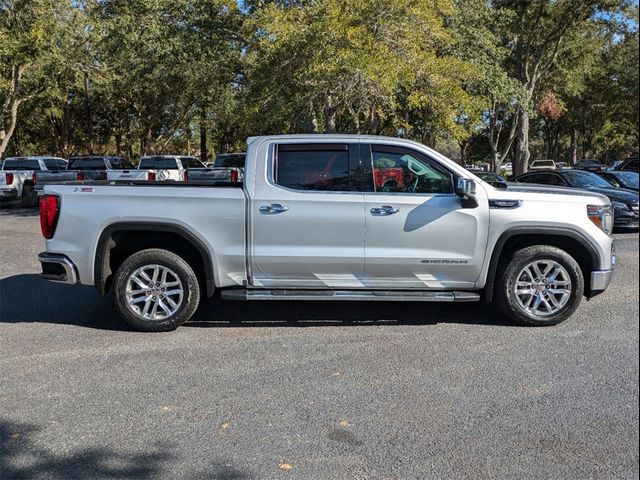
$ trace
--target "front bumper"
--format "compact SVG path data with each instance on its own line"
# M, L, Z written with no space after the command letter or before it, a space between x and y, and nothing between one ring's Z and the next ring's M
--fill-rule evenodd
M602 292L607 289L611 282L613 275L613 270L605 270L601 271L591 271L591 277L590 288L592 292Z
M41 263L42 271L41 278L52 282L70 284L74 284L78 283L77 269L73 263L67 256L61 254L57 254L46 252L38 254L38 258Z

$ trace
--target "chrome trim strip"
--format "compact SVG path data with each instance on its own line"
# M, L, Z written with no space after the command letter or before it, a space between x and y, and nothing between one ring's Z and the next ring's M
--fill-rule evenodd
M65 271L64 275L58 276L41 273L41 277L46 280L57 283L61 283L74 285L78 283L78 277L75 265L66 256L59 254L55 254L44 252L38 255L38 260L43 264L49 263L61 265Z

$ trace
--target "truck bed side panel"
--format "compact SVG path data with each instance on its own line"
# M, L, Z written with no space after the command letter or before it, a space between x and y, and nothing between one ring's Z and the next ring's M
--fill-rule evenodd
M45 192L62 194L61 213L54 238L47 241L47 252L66 254L76 264L81 284L94 285L94 262L98 240L105 228L118 222L135 223L164 223L180 227L199 239L210 254L216 287L241 286L245 278L244 214L245 203L243 190L238 188L174 187L165 185L144 187L136 186L56 186L46 187Z

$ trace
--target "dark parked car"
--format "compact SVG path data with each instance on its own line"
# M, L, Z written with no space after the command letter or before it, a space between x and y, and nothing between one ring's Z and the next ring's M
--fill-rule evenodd
M615 170L620 171L631 171L638 172L639 170L639 161L638 157L632 157L625 160L615 168Z
M597 172L596 174L604 179L614 187L638 191L639 189L639 179L640 175L638 173L630 171L606 171L604 172Z
M584 159L577 162L574 168L580 170L595 172L603 171L607 168L603 164L597 161L588 159Z
M579 170L562 170L560 171L540 171L532 172L510 179L514 182L538 184L553 186L576 188L592 191L607 196L611 201L614 211L614 227L631 228L638 228L639 212L639 199L638 194L631 191L614 187L602 178L593 173Z
M493 172L480 172L472 171L472 173L484 181L496 187L501 188L506 188L507 184L507 180L503 177Z

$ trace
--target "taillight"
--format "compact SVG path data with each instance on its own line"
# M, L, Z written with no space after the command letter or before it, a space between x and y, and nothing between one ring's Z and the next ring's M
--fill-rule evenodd
M14 174L12 173L6 173L5 175L5 179L6 185L10 185L13 184L14 178Z
M238 181L238 171L236 170L232 170L230 173L230 182L235 183L239 182Z
M57 224L59 213L59 204L60 200L58 196L54 195L43 195L40 200L40 216L41 232L45 239L49 239L53 238Z
M184 181L187 182L189 181L189 175L188 170L185 170L184 173Z
M156 172L152 171L148 172L148 181L156 181Z
M85 180L85 176L84 172L80 171L79 170L76 174L76 179L79 181L83 181Z
M32 175L32 182L34 186L36 183L36 174L35 171Z

